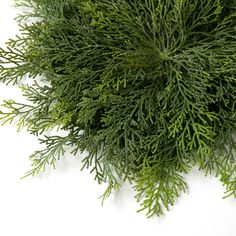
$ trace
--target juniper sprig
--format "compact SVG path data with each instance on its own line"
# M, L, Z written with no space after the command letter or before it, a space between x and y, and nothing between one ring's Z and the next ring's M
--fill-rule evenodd
M105 198L125 180L133 184L142 210L146 210L148 216L161 215L187 187L182 175L189 172L194 165L208 174L215 173L226 187L226 196L236 196L236 162L235 157L236 143L233 135L236 125L236 0L229 0L53 0L16 0L16 5L25 9L17 18L21 34L7 42L7 47L0 48L0 78L2 82L14 84L22 89L22 93L30 103L22 104L12 100L4 102L1 118L3 124L17 119L19 129L25 127L45 144L46 148L31 155L32 169L26 175L34 175L45 169L49 165L54 165L64 154L66 148L71 145L74 156L79 151L87 150L89 154L83 160L84 168L90 168L99 183L108 183L108 187L102 198ZM55 128L67 131L66 136L47 136L47 131ZM32 82L22 85L21 81L27 74ZM41 139L41 134L45 134L45 138Z

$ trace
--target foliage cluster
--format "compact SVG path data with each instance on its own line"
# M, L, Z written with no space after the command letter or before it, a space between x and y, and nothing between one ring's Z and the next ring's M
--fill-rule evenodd
M16 0L16 5L25 10L17 18L21 32L19 36L7 42L7 48L0 48L0 81L20 86L24 96L29 100L29 104L23 104L10 100L4 102L1 117L2 123L11 122L17 119L19 129L25 127L46 145L46 149L35 152L31 157L32 169L26 175L35 175L49 165L54 165L63 154L68 146L72 146L74 156L79 151L87 150L89 154L83 160L84 168L90 168L99 183L108 182L108 187L102 198L109 196L113 189L118 189L123 181L129 181L133 184L142 210L146 210L148 216L160 215L173 204L175 200L188 187L181 174L189 172L194 165L208 174L215 173L226 187L226 195L236 196L236 168L235 153L236 145L233 134L236 124L236 0L40 0ZM65 136L39 136L56 127L69 133ZM26 75L34 82L28 84L21 84Z

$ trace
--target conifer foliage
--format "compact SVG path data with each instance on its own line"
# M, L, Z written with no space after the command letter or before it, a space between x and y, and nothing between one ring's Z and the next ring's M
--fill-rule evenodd
M7 42L7 47L0 48L0 80L5 83L18 85L29 102L25 104L10 100L4 102L0 116L3 124L16 120L19 129L25 127L46 145L45 149L37 151L31 155L32 168L25 176L35 175L50 165L55 166L57 160L63 156L68 146L72 147L72 153L77 156L79 151L87 150L89 154L82 160L85 168L89 168L99 183L108 183L108 187L102 198L106 198L114 189L118 189L123 181L129 181L135 188L137 201L141 203L140 211L145 210L148 216L161 215L173 205L176 199L187 187L182 175L188 173L194 165L208 174L214 173L226 187L226 196L236 196L236 143L233 135L236 127L236 0L16 0L16 5L25 10L17 17L21 34ZM54 128L67 131L65 136L46 136L47 132ZM21 81L26 75L30 77L31 83L26 84Z

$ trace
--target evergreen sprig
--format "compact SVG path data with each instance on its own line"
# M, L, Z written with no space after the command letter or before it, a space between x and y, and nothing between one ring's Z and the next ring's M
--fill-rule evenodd
M62 157L67 147L71 145L74 156L79 151L88 150L88 156L83 159L84 168L90 168L99 183L108 182L108 187L102 198L108 197L114 189L119 189L122 181L128 181L134 184L137 201L141 202L141 210L146 210L147 216L160 215L173 204L176 198L188 188L181 174L189 172L194 165L208 174L215 173L226 187L226 196L236 196L236 162L235 157L236 143L233 135L236 125L236 0L229 0L92 0L16 0L16 6L24 8L24 12L17 17L21 34L8 41L6 47L0 49L0 79L5 83L12 83L21 88L29 103L23 104L11 100L4 102L1 118L3 124L17 119L19 129L26 126L28 131L36 135L41 135L56 127L67 132L66 136L46 136L40 141L46 145L45 149L36 152L31 156L32 168L26 175L34 175L45 169L47 165L55 166L56 161ZM21 81L27 74L34 83L22 85Z

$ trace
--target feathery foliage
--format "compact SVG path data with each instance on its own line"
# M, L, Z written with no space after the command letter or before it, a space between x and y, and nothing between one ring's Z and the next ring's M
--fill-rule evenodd
M34 175L45 169L48 165L54 165L64 154L66 147L72 146L74 156L79 151L87 150L89 154L83 160L84 168L90 168L99 184L105 182L109 184L103 196L104 200L115 189L119 189L122 181L128 181L133 184L142 210L146 210L147 216L160 215L173 204L176 198L186 190L187 186L181 174L189 172L193 166L197 166L207 174L215 173L226 187L226 196L236 196L236 143L233 135L236 125L236 0L231 0L52 0L16 0L16 6L24 8L24 12L17 17L21 34L7 42L7 48L0 48L0 80L20 87L29 104L22 104L15 101L5 101L1 115L2 123L11 122L17 119L19 129L25 127L33 134L39 136L54 128L67 131L67 136L46 136L41 140L47 147L31 155L32 169L26 175ZM21 81L27 75L34 82L22 85Z

